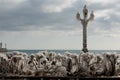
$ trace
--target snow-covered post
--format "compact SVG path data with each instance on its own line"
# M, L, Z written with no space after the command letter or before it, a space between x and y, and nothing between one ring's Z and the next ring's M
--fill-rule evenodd
M76 15L77 21L78 19L81 23L83 27L83 47L82 51L86 53L87 51L88 53L87 44L87 26L88 22L93 20L94 19L94 15L92 10L90 16L87 20L88 14L88 10L86 4L83 9L83 14L84 18L83 19L80 17L80 13L78 12Z

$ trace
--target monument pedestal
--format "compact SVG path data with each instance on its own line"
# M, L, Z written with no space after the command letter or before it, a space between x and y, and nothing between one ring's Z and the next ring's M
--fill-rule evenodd
M83 48L82 50L84 53L88 52L88 49L87 48Z

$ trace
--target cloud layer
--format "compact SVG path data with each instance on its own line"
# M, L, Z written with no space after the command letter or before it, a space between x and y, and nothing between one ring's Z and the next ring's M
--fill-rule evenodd
M82 36L82 26L79 20L78 22L75 17L77 12L80 12L82 18L82 11L84 4L87 4L89 11L90 14L91 10L94 10L95 18L95 20L94 21L89 23L88 26L88 35L92 37L93 36L97 37L98 36L110 38L111 37L117 37L118 39L120 32L120 4L119 6L120 0L75 0L0 0L0 36L5 40L9 39L7 38L10 34L15 40L15 37L19 36L18 40L22 38L26 38L28 36L29 38L27 39L34 38L32 37L37 38L40 36L45 36L49 37L46 39L50 39L50 36L59 36L59 37L67 39L66 36L72 36L73 39L73 41L76 36ZM11 43L12 45L12 42L8 42ZM15 42L18 43L20 42Z
M59 0L52 1L54 0L0 0L0 31L28 31L32 30L33 31L46 29L51 30L73 30L79 27L80 25L75 18L76 12L79 11L82 13L82 8L85 3L84 1L80 0L67 0L63 1ZM120 11L119 0L110 0L112 1L106 0L87 0L87 3L90 11L91 10L93 9L95 12L95 20L93 25L95 29L97 27L104 29L110 29L114 27L119 27L120 23L120 17L119 19L120 13Z

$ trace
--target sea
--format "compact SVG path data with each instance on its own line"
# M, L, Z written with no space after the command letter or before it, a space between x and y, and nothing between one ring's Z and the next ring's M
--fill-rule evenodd
M63 54L66 52L75 53L80 54L81 50L8 50L8 53L10 53L14 51L17 51L21 52L29 54L27 55L34 54L35 54L41 51L53 52ZM119 54L120 54L120 50L89 50L90 53L99 54L106 52L115 52Z

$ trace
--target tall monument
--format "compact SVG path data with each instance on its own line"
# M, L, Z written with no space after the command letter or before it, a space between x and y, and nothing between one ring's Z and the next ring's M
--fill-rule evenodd
M82 51L86 53L87 51L88 53L87 44L87 26L88 22L94 20L94 15L92 10L89 18L88 17L88 10L86 5L84 5L83 12L83 20L80 16L80 15L79 11L76 15L77 20L80 21L83 27L83 47Z

